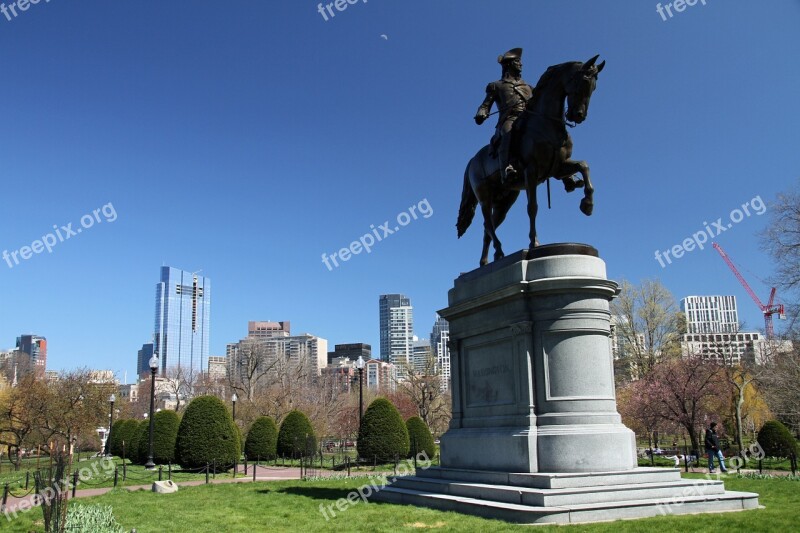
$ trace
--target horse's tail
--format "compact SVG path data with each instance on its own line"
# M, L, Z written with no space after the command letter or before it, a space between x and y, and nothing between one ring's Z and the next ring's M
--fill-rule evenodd
M468 163L464 175L464 179L461 202L456 226L459 238L466 232L474 217L478 201L469 180L469 169L474 159Z

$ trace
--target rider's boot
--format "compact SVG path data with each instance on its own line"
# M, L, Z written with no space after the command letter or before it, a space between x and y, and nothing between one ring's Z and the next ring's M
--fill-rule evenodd
M501 183L504 185L508 185L514 182L517 178L517 174L516 170L510 163L509 157L510 147L510 133L501 138L500 146L498 151L498 155L501 172Z

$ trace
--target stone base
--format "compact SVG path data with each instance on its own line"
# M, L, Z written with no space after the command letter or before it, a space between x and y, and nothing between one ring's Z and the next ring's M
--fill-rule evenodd
M726 491L721 481L681 479L679 469L639 468L632 470L589 473L518 473L440 468L418 470L415 476L399 477L373 496L373 500L426 507L525 524L555 523L564 524L648 517L661 515L748 510L758 508L758 494Z
M537 470L537 449L536 428L524 427L501 427L497 428L471 428L451 429L442 437L441 444L442 467L460 469L487 469L510 472L528 472Z

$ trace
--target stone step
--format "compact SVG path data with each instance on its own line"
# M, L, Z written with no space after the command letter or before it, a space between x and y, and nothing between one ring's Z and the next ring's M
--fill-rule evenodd
M491 471L472 470L432 467L427 469L418 469L416 473L417 477L440 479L545 489L580 487L588 487L600 485L626 485L644 483L681 481L680 469L645 467L625 471L593 473L511 473Z
M677 499L664 498L584 504L568 506L539 507L492 501L446 494L440 494L388 486L373 496L374 500L392 503L426 507L525 524L557 523L562 524L640 518L670 514L681 514L732 511L758 508L758 495L753 493L727 492L718 495L681 497Z
M573 523L590 522L672 514L692 514L697 513L750 510L759 508L757 493L726 491L722 493L704 496L700 495L670 498L586 504L570 506L570 518Z
M723 483L718 481L696 480L684 480L664 482L554 489L543 489L479 483L470 483L453 480L434 479L410 476L397 478L392 485L399 488L515 504L547 507L644 499L680 498L685 495L700 496L711 496L725 493Z

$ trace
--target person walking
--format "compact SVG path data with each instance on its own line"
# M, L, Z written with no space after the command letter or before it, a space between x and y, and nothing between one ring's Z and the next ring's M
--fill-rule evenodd
M727 469L724 462L724 457L720 449L718 437L716 431L717 422L711 422L710 426L706 429L705 438L705 447L708 457L709 472L714 474L715 470L714 460L715 458L719 461L720 469L723 473L727 473Z

